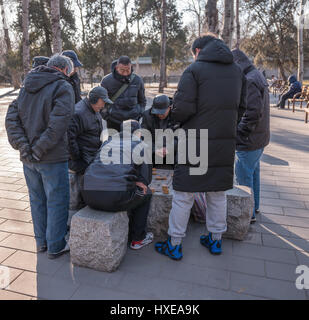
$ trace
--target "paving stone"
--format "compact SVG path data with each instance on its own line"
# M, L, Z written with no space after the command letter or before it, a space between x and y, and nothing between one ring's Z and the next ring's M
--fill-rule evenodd
M255 224L251 225L250 230L250 232L262 233L271 234L275 233L281 236L291 236L291 234L289 230L289 227L287 226L278 225L273 223L258 223L260 224Z
M283 215L283 212L282 207L278 207L272 206L266 205L268 206L264 205L263 199L262 201L262 205L260 205L260 211L263 213L267 213Z
M7 183L0 183L0 191L1 189L0 193L2 196L2 190L9 191L15 191L19 189L19 192L28 192L28 190L24 191L25 190L20 190L20 185L11 184Z
M84 285L81 285L70 299L75 300L121 300L143 300L151 298L149 296L145 296L138 293L133 294L131 293L120 292L117 288L112 289L108 288L102 288Z
M296 250L309 251L309 241L304 239L289 238L287 237L281 239L274 235L270 235L264 234L262 236L264 246L275 247L288 249L292 250Z
M303 265L305 265L309 267L309 253L307 252L302 252L298 251L297 253L296 251L296 255L298 263L298 264Z
M242 256L249 257L266 260L270 261L287 263L294 264L296 263L296 257L294 251L280 248L274 248L243 243L233 242L233 254L236 256Z
M36 251L36 243L34 237L23 235L15 234L11 234L11 235L2 241L0 242L0 246L2 246L20 250L30 251L35 253Z
M11 235L9 234L11 233L8 233L0 231L0 241L1 241Z
M309 228L309 219L288 216L269 214L263 214L262 217L262 222L271 223L275 223L277 224L290 226L303 227ZM1 224L0 226L1 228Z
M271 299L289 299L293 300L297 299L304 300L306 299L306 295L304 291L297 290L294 283L286 281L270 279L237 273L231 272L231 290L242 293L254 295Z
M15 183L20 180L19 178L3 177L0 176L0 183L9 183L7 184L13 183L11 184Z
M0 225L0 230L3 231L20 234L29 235L34 235L33 230L33 225L30 223L23 222L12 220L7 220L7 221L1 224Z
M5 260L15 252L15 250L6 248L0 246L0 263L1 263Z
M45 299L58 300L69 299L75 292L79 286L71 282L64 279L57 279L52 277L31 272L25 271L10 285L10 290L16 292L36 297Z
M36 272L40 274L52 275L56 273L56 272L65 262L70 260L64 256L62 256L54 260L48 259L46 253L41 253L37 254L29 252L23 251L17 251L12 255L4 261L2 263L3 265L12 267L24 270Z
M293 237L302 238L304 239L309 240L309 229L307 228L295 227L291 227L291 226L287 228L290 232L290 236Z
M31 300L31 297L29 296L24 295L9 291L5 290L0 290L0 300Z
M266 205L283 207L298 208L302 209L306 208L304 202L302 201L285 200L277 199L269 199L265 198L261 201L263 201L263 205Z
M291 200L304 201L308 200L308 195L293 194L289 193L280 193L280 199Z
M255 296L242 294L241 292L234 292L230 291L211 288L205 286L193 284L192 294L190 295L190 299L199 300L265 300L264 298L258 297Z
M262 191L260 194L261 199L262 198L266 198L279 199L279 193L277 192L266 191Z
M14 200L19 200L23 198L28 195L25 193L21 193L16 191L12 192L14 191L6 191L2 190L0 191L1 197L2 198Z
M286 208L283 208L284 214L288 216L300 217L309 218L309 210L303 209Z
M295 272L297 265L293 265L278 263L266 261L265 264L265 268L267 277L270 278L288 281L292 281L294 284L297 277L296 273Z
M144 295L152 299L169 300L185 300L190 298L193 287L191 283L166 279L159 278L152 278L136 274L126 273L124 277L118 287L119 290L121 291L139 295L139 294Z
M5 209L0 210L0 218L1 218L20 221L25 222L30 222L31 218L31 214L28 212L20 210L4 208Z
M19 200L20 201L6 199L2 198L0 198L0 207L3 208L10 208L19 210L23 210L27 208L29 206L29 202L27 202Z

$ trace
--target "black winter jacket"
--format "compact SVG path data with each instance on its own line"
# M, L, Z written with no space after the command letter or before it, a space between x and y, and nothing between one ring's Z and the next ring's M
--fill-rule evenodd
M134 141L127 139L123 139L121 134L119 139L112 136L110 139L104 142L101 148L98 152L94 160L85 171L83 191L126 191L135 189L135 181L143 182L146 186L150 184L152 176L151 173L151 167L144 163L140 165L134 164L132 160L132 150L139 144L144 142ZM110 162L110 150L112 150L112 154L114 158L115 153L119 155L119 162L117 163ZM123 162L132 162L125 165ZM125 160L123 159L131 159L131 161ZM119 149L119 153L115 151ZM110 163L102 163L106 161ZM131 148L128 147L130 144Z
M233 53L235 61L241 68L245 75L247 80L247 108L238 126L237 135L237 150L242 151L254 151L265 147L269 144L270 138L270 102L268 84L262 73L255 68L247 56L241 50L234 50Z
M246 84L245 79L240 69L233 61L233 55L229 48L220 39L214 39L209 41L199 54L197 60L184 71L174 97L174 107L172 111L172 120L181 123L184 130L197 129L197 154L199 154L200 138L198 129L208 129L208 170L206 174L200 175L190 175L190 164L177 164L174 171L173 184L174 190L186 192L207 192L224 191L233 188L234 163L236 143L236 136L237 122L245 108L246 100Z
M146 102L145 92L143 80L137 75L135 75L128 88L119 96L111 107L108 116L110 120L119 124L124 121L130 119L139 120L139 119L144 111L145 110ZM118 61L114 61L111 68L112 72L104 77L101 82L101 86L107 89L109 97L112 98L122 86L124 83L117 73L115 68Z
M22 150L27 147L30 147L33 153L39 158L41 163L54 163L67 161L69 156L68 150L67 131L70 119L74 111L74 93L68 77L55 69L44 66L40 66L32 71L26 76L23 87L21 89L17 101L9 106L6 117L6 128L9 142L14 149ZM20 160L25 161L25 159Z
M82 160L88 164L92 162L101 146L102 143L100 139L100 136L103 129L101 113L94 111L89 102L88 97L78 102L75 106L75 112L70 122L68 132L70 158L74 161L78 160ZM70 169L74 170L73 168Z
M74 92L75 96L75 103L78 103L81 99L82 101L80 85L80 80L78 76L77 72L70 77L70 81L73 87Z

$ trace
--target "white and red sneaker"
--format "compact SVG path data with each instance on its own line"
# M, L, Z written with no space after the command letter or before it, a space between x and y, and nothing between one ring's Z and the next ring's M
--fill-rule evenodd
M154 238L153 234L154 233L148 232L143 240L137 241L133 241L131 242L130 247L131 249L136 250L140 249L145 246L153 242L153 238Z

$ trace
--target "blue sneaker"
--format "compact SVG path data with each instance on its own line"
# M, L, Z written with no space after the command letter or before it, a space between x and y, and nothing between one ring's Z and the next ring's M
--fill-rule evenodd
M222 244L222 240L212 240L212 235L210 232L209 235L202 235L200 238L200 243L207 248L208 248L211 254L218 255L222 253L222 249L221 248Z
M182 245L180 244L181 245L172 246L171 241L171 237L167 237L169 238L166 241L162 242L157 242L155 245L155 249L156 251L169 257L174 260L178 260L182 259L183 255L182 254Z

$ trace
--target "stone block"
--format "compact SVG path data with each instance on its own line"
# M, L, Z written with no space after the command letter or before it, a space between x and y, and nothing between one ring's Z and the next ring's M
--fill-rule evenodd
M74 215L71 222L70 237L70 251L71 259L73 264L94 269L100 271L114 272L120 264L127 250L128 234L128 226L129 220L126 212L106 212L94 210L87 206Z
M253 194L250 188L245 186L235 186L234 188L226 192L227 196L227 232L222 235L226 238L240 240L244 240L249 230L252 214L253 214L254 202Z

